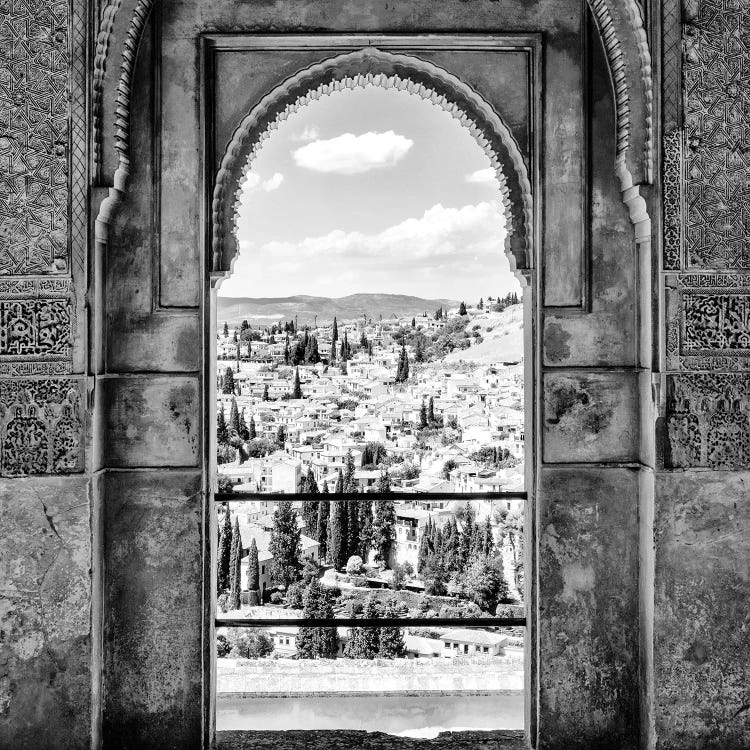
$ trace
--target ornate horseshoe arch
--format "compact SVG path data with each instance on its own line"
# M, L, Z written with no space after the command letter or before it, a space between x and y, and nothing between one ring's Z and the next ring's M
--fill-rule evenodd
M396 54L373 48L367 48L335 56L298 72L269 92L240 123L225 151L215 180L211 210L211 277L218 278L229 273L237 252L235 228L239 189L259 149L279 124L308 103L341 90L377 86L418 96L448 112L466 127L489 158L500 184L507 224L505 249L513 270L527 278L533 264L532 231L533 213L532 190L526 163L511 132L494 109L466 84L440 67L410 55Z

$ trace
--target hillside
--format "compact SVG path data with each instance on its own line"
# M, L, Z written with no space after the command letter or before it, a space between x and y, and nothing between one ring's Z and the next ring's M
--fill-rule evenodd
M319 323L330 321L336 316L340 322L361 318L365 315L376 321L381 314L384 319L394 316L414 316L427 311L430 315L439 307L449 308L458 306L458 301L445 299L426 299L414 296L395 294L371 294L361 293L338 298L332 298L301 295L279 298L240 298L218 297L217 320L221 326L225 320L231 326L236 326L246 319L251 325L268 324L284 319L291 320L297 316L299 324L313 323L316 315Z
M456 350L445 356L444 362L470 361L485 364L515 361L519 361L523 358L524 350L523 323L523 304L517 304L507 308L502 312L487 312L474 316L466 327L470 333L476 324L483 341L464 350Z

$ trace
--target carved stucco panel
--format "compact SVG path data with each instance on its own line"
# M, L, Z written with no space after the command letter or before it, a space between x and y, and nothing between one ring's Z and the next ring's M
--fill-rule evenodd
M750 0L701 0L697 16L683 27L683 90L685 109L685 183L686 253L688 266L697 268L742 269L750 267L750 123L747 115L750 103Z
M666 338L667 368L671 370L702 370L727 371L750 370L750 275L736 274L685 274L680 276L668 276L666 280L666 304L667 334Z
M737 469L750 467L750 378L745 374L717 374L707 373L670 376L667 382L667 419L668 447L665 463L668 468L708 467L715 469Z

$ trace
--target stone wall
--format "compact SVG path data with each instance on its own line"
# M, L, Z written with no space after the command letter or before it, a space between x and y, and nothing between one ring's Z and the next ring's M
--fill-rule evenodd
M664 296L661 324L664 338L662 391L665 469L657 475L655 515L654 723L658 748L738 747L750 746L750 662L747 603L750 598L750 565L748 561L748 475L744 469L750 468L750 404L747 380L750 367L750 344L748 308L750 280L750 225L747 220L748 150L750 127L746 81L750 55L747 38L750 4L745 0L668 1L663 3L662 117L663 241L660 278Z

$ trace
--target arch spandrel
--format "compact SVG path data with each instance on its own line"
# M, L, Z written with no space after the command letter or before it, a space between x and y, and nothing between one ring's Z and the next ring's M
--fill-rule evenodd
M418 96L447 111L466 127L489 158L499 181L506 217L506 252L513 270L526 279L533 265L532 228L532 193L528 164L511 132L494 109L469 86L442 68L411 55L396 54L370 47L335 56L297 72L267 94L238 125L225 151L215 179L212 206L211 276L218 278L227 274L238 251L235 230L238 191L258 149L280 122L311 101L343 89L378 86Z

